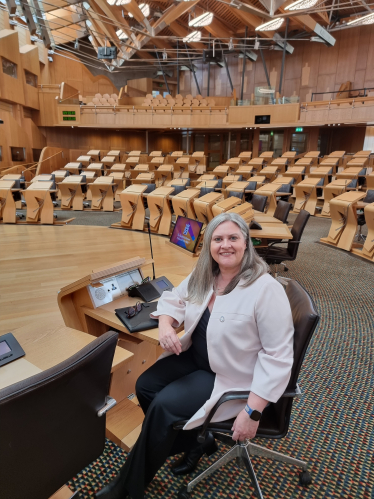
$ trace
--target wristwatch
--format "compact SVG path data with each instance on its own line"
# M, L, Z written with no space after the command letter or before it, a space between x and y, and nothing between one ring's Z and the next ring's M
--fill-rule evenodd
M251 409L248 405L248 403L245 407L245 410L249 417L251 419L255 421L259 421L262 415L262 413L256 410Z

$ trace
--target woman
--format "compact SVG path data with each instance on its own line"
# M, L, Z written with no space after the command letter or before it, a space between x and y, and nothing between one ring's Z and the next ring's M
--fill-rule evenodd
M203 248L195 269L176 289L163 293L153 317L158 317L160 345L166 350L159 360L139 377L136 388L138 398L145 415L142 431L137 442L118 476L96 495L97 499L143 499L145 489L168 457L183 452L184 456L172 466L174 474L186 474L194 470L201 456L205 453L209 455L217 449L211 434L201 446L197 444L197 430L192 430L201 425L211 409L224 392L232 390L249 390L250 394L245 408L242 400L224 403L216 412L213 422L236 417L233 427L233 441L254 438L262 412L268 403L277 401L287 386L293 361L293 326L290 306L283 287L267 273L267 265L253 250L248 227L242 218L235 214L224 213L214 218L206 228ZM173 430L173 422L189 419L183 431ZM184 322L185 334L179 339L175 331Z

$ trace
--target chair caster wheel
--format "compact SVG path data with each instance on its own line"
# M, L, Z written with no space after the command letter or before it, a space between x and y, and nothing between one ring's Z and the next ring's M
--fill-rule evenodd
M178 499L190 499L192 494L187 491L187 487L184 487L180 489L178 493Z
M300 485L305 486L310 485L312 482L312 478L309 472L307 471L302 471L299 476L299 479Z

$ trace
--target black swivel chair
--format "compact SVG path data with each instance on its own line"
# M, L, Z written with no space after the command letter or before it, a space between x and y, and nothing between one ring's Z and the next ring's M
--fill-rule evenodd
M0 390L0 409L2 430L0 449L0 496L7 499L47 499L75 475L102 454L105 445L106 413L117 402L108 396L111 368L118 335L111 331L100 336L73 356L50 369Z
M266 248L260 248L256 249L259 255L270 265L275 265L275 270L274 277L278 279L278 265L283 265L285 272L289 270L283 262L286 261L292 261L296 259L302 235L310 215L307 211L301 210L297 216L291 230L292 240L286 241L279 241L270 243ZM276 247L279 245L287 245L287 247Z
M280 188L276 193L276 196L279 197L278 194L279 193L286 193L289 195L282 195L281 198L282 200L287 201L288 201L293 191L293 186L290 184L282 184Z
M250 201L254 210L261 212L264 212L267 201L267 198L268 197L264 196L253 194L251 201Z
M249 183L246 189L246 191L254 191L252 192L247 192L245 195L245 199L247 202L251 202L254 192L257 188L257 182L255 181L250 181L249 179Z
M279 220L283 223L287 223L287 219L292 206L292 204L282 200L279 200L273 216Z
M319 321L319 316L312 299L307 292L297 281L289 280L286 289L292 312L294 327L294 360L289 383L287 389L277 403L270 403L263 412L256 437L268 439L279 439L285 437L288 432L294 396L299 398L302 394L297 382L299 374L309 343ZM306 462L274 451L249 441L238 441L232 446L232 427L234 419L218 422L211 421L219 406L228 401L243 399L243 408L250 392L242 392L228 392L222 396L210 412L199 432L198 439L200 443L204 442L206 433L211 432L215 437L231 447L229 451L211 466L179 491L178 499L190 499L191 491L197 484L216 470L237 457L244 464L254 487L258 499L264 499L251 462L250 456L255 455L301 467L300 480L300 485L310 485L311 477L308 471ZM180 421L173 426L177 429L182 429L186 421Z
M236 197L240 199L243 199L244 193L243 191L229 191L228 189L228 197Z
M357 218L357 222L359 227L359 231L357 235L356 234L357 240L358 241L364 241L366 240L366 236L362 234L362 227L367 224L366 223L364 212L365 211L359 210L357 210L358 217ZM362 199L362 202L369 203L374 203L374 190L368 190L366 194L365 198Z
M186 190L186 186L184 185L175 185L171 184L170 186L174 188L174 192L173 190L172 194L174 196Z
M212 192L215 192L215 188L206 187L202 187L200 190L199 196L198 196L199 198L204 196L204 195L208 194Z

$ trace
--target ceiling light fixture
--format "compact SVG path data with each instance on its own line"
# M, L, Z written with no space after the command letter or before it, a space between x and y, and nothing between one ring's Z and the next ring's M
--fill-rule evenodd
M90 4L86 2L83 2L83 5L86 10L89 10L90 8Z
M285 7L284 10L289 10L291 11L296 10L307 9L313 7L317 4L318 0L298 0L294 2Z
M128 16L131 18L133 18L133 14L129 12L128 11Z
M122 29L118 29L116 32L117 35L119 39L127 39L128 37L128 36Z
M128 4L132 1L130 0L117 0L116 3L117 6L120 6Z
M214 14L209 12L206 12L201 15L189 21L189 23L188 23L190 27L202 27L207 26L211 24L214 16Z
M110 5L115 5L116 1L117 0L107 0L107 3Z
M139 5L139 7L142 12L144 16L144 17L148 17L150 14L150 6L147 4L143 3Z
M274 31L278 29L283 23L284 22L284 18L275 18L255 28L256 31Z
M374 12L369 14L353 20L347 23L347 27L349 25L365 25L374 24Z
M197 42L201 40L201 32L199 31L194 31L190 33L185 37L183 38L183 42L186 43Z

